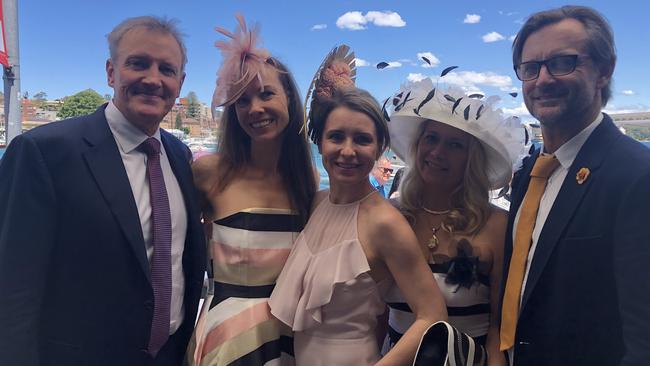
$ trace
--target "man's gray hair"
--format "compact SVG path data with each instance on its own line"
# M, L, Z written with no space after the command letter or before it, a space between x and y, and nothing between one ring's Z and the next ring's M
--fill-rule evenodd
M181 50L182 62L182 70L184 70L187 60L187 53L183 38L184 34L180 32L177 26L178 21L175 19L169 19L164 17L146 16L140 16L126 19L116 26L107 36L109 46L110 56L112 60L116 60L119 44L125 34L134 29L143 28L150 31L160 32L161 34L170 35L175 38Z
M588 36L586 44L586 50L600 71L606 70L610 67L613 68L616 62L616 51L612 29L604 16L594 9L589 7L581 6L562 6L564 7L539 12L531 15L526 21L517 35L513 43L512 49L513 53L513 64L516 66L520 63L523 49L525 42L530 35L543 27L554 24L566 19L574 19L580 22L584 26ZM605 106L612 94L611 77L607 84L601 89L601 97L602 105Z

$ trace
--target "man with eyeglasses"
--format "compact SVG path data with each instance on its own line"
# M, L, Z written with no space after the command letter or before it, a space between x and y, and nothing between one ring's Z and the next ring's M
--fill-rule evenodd
M385 184L389 181L393 170L391 162L383 155L375 164L375 166L371 172L369 179L374 188L384 197L386 197L386 192L384 188Z
M650 149L622 134L609 116L601 111L611 96L611 81L616 61L616 56L612 31L603 16L593 9L580 6L567 6L533 14L522 27L513 44L513 61L516 74L521 81L525 103L531 114L541 122L543 146L531 156L513 178L512 203L505 247L500 336L501 351L507 351L512 365L650 365L650 221L647 213L650 206Z

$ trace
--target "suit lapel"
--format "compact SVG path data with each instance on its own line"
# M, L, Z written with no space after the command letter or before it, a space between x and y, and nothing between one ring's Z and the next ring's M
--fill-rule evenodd
M87 165L108 205L131 247L146 277L150 280L150 272L140 220L130 184L116 143L108 126L104 113L104 108L100 108L91 116L91 120L84 135L85 140L89 143L90 147L84 154Z
M608 146L620 134L609 117L605 116L604 120L594 131L580 150L568 172L541 231L529 272L522 303L522 310L541 275L556 245L561 239L566 228L589 189L605 172L599 171L600 166L608 151ZM576 179L576 174L582 168L588 168L590 172L589 178L580 185Z
M526 161L520 171L516 173L517 177L513 179L513 189L511 201L512 202L510 210L511 216L511 220L513 221L526 193L528 185L530 181L530 174L540 152L538 148Z

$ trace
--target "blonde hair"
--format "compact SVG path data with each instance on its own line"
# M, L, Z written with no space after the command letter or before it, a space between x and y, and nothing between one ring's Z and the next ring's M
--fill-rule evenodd
M478 139L470 135L468 150L468 157L461 184L450 194L449 201L452 210L443 218L442 226L446 231L473 235L477 234L484 226L490 215L489 190L489 179L485 169L487 161L485 150ZM399 188L400 195L399 199L403 211L413 226L415 218L414 212L422 207L421 194L426 188L426 184L418 172L416 165L417 148L421 137L425 130L427 121L423 121L419 126L416 139L411 145L408 153L412 166L407 168Z

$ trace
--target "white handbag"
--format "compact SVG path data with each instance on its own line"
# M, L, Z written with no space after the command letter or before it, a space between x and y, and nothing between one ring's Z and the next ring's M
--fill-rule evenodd
M446 322L440 321L431 325L424 333L419 343L414 361L412 366L483 366L487 364L487 354L483 346L475 342L473 338L461 332Z

